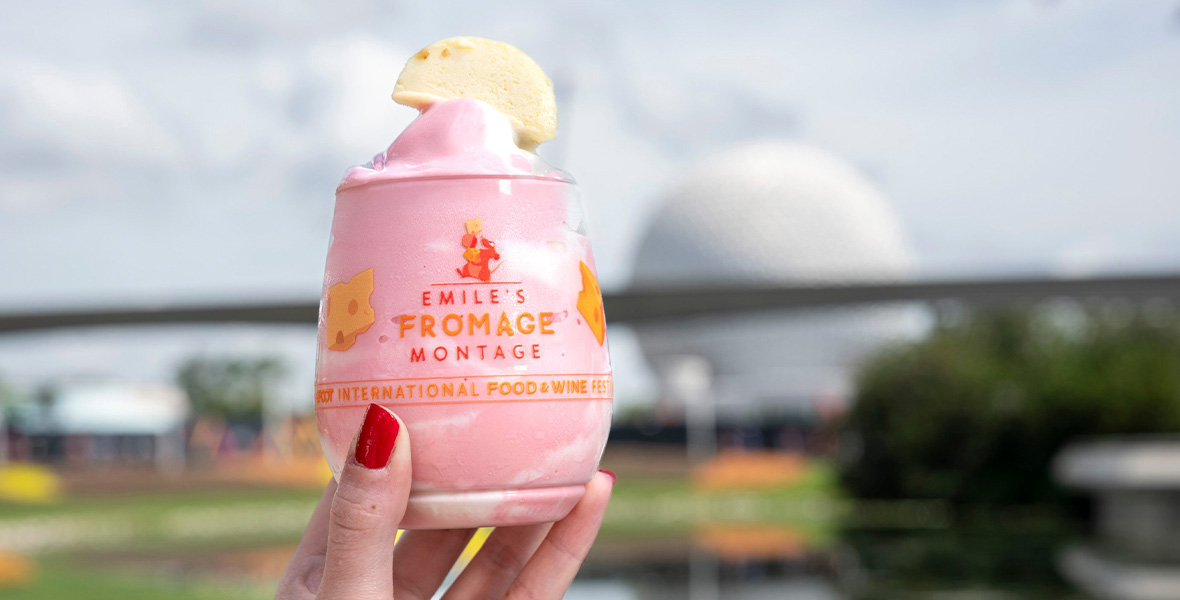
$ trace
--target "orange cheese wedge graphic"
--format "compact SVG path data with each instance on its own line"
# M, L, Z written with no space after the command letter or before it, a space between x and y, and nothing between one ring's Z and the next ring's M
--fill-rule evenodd
M578 293L577 308L594 334L599 344L603 345L605 338L605 320L601 292L594 273L586 263L580 261L580 266L582 278L582 290Z
M337 283L329 288L327 309L326 326L328 349L335 351L346 351L354 345L357 336L366 332L375 321L375 312L370 303L370 297L374 288L373 270L371 268L353 276L348 282Z

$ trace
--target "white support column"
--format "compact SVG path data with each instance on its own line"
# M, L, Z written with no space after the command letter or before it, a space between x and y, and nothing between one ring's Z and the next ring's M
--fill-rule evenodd
M684 406L687 437L687 451L690 465L696 465L713 457L717 450L715 398L712 387L713 382L711 365L705 358L693 355L671 357L667 360L661 374L668 393Z

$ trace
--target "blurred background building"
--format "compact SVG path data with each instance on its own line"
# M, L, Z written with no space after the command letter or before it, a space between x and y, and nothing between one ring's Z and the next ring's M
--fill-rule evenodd
M39 391L35 400L14 406L6 456L11 460L94 465L108 463L153 464L162 471L179 470L185 463L185 428L190 409L188 398L176 385L92 381L61 381Z

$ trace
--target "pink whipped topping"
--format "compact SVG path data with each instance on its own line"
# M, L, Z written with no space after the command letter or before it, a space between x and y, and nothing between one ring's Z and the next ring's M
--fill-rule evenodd
M426 108L384 152L376 155L370 163L349 168L336 191L380 181L433 177L466 176L500 176L529 177L573 181L568 174L550 165L534 153L517 146L511 121L488 104L474 99L458 99L436 103Z

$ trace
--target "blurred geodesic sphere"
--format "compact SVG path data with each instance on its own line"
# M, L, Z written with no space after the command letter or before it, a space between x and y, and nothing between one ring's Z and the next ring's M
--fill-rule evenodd
M665 198L641 244L634 270L634 287L689 286L809 285L901 279L909 272L910 256L899 222L884 196L845 161L820 150L792 143L773 142L745 146L710 157L694 166ZM863 354L885 342L914 334L922 321L913 307L877 306L813 309L733 315L709 315L690 319L639 324L636 329L643 351L658 374L680 356L704 356L713 370L713 395L720 414L763 411L770 407L805 410L827 402L842 403L851 391L852 370Z
M897 219L884 197L848 163L821 150L793 143L769 142L737 148L708 158L691 169L664 201L642 243L635 266L634 282L637 287L690 283L817 283L826 281L894 279L904 275L910 264L909 254Z

